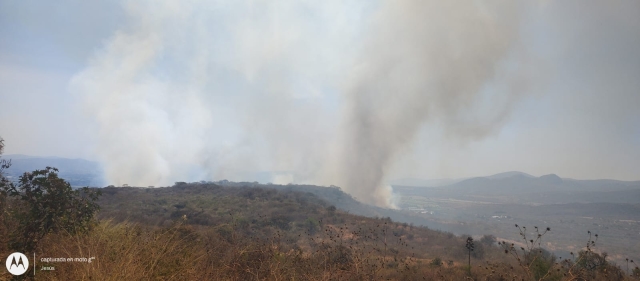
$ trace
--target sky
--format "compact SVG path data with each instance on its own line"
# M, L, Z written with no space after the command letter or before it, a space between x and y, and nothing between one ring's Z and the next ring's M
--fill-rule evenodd
M109 182L159 186L177 181L206 180L247 180L258 172L278 172L273 181L338 185L362 200L380 205L391 205L392 192L385 182L399 178L455 178L487 175L516 170L539 176L554 173L567 178L640 180L640 1L156 1L57 1L53 2L0 0L0 136L5 139L5 153L92 159L101 162Z

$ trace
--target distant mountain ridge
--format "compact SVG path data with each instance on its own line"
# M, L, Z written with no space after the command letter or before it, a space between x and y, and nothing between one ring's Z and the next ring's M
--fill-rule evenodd
M48 166L58 168L60 177L68 181L73 187L88 186L104 186L102 166L97 162L78 158L73 159L58 157L42 157L16 154L10 155L3 155L2 159L11 160L11 166L4 171L9 178L15 180L23 173L45 168Z
M394 185L394 191L404 196L420 196L450 198L473 201L484 201L494 203L543 204L588 203L615 203L640 204L640 181L596 180L584 180L564 179L555 174L550 174L537 177L521 172L507 172L485 177L476 177L462 180L452 184L435 187L425 187Z
M508 171L488 176L480 177L449 178L439 179L430 179L410 178L406 178L391 180L390 183L393 186L403 186L426 187L439 187L459 183L467 180L480 179L500 179L514 177L535 178L535 176L523 172L515 171Z
M393 186L418 187L441 187L449 185L453 185L467 181L479 181L494 180L511 179L511 180L519 178L525 180L541 179L550 183L554 183L559 184L563 182L579 182L588 185L616 184L627 185L640 185L640 180L636 181L628 181L609 179L590 179L586 180L567 178L563 178L555 174L548 174L537 177L527 173L518 171L509 171L486 176L458 178L436 179L405 178L388 181Z
M70 159L75 160L75 159L79 160L83 160L85 159L77 158L68 158L53 156L35 156L20 154L11 154L7 155L3 155L2 158L11 159L17 159L15 160L22 159Z
M468 178L454 179L430 179L408 178L399 179L393 180L389 182L391 185L404 186L430 187L436 187L448 185L456 183L464 180Z
M510 172L505 172L496 174L489 176L485 177L487 178L494 179L499 179L511 177L520 177L531 178L535 178L535 176L523 172L517 171L508 171Z
M408 178L393 180L389 182L395 189L408 187L417 188L427 187L438 188L446 188L450 190L475 188L477 193L492 190L496 192L514 188L525 191L551 191L555 190L554 186L566 191L578 189L582 191L602 191L603 186L607 191L635 189L640 186L640 181L624 181L608 179L586 180L579 180L567 178L562 178L554 174L545 175L538 177L519 171L510 171L483 177L462 178L454 179L428 179ZM74 159L51 156L47 157L33 156L20 154L2 155L2 159L11 160L12 166L4 172L9 176L15 179L24 173L49 166L58 168L60 176L70 182L72 186L105 186L107 182L103 181L103 171L101 165L97 162L78 158ZM254 179L269 181L272 177L272 173L264 172Z

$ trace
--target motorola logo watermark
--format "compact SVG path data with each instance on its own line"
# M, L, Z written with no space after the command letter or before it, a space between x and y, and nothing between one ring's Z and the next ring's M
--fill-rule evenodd
M6 267L9 272L14 275L21 275L25 273L29 267L29 261L25 255L19 252L15 252L10 255L9 256L6 261Z

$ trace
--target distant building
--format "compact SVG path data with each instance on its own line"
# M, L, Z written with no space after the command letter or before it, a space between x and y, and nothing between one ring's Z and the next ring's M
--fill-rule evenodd
M123 184L122 187L129 187L129 185L127 184Z

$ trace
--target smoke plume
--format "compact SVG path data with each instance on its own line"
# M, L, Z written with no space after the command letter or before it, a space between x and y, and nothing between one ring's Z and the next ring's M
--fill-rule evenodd
M432 119L440 119L445 122L450 133L463 137L471 136L482 137L490 133L501 124L518 92L502 91L501 96L489 97L483 95L484 88L489 87L500 72L500 67L517 44L518 34L517 8L513 2L478 4L473 4L463 1L399 1L385 3L373 17L364 51L346 82L347 108L343 116L346 120L342 170L345 187L357 196L367 202L373 202L379 205L392 205L390 189L384 186L386 171L399 150L410 144L423 124ZM477 116L472 112L476 106L490 98L494 99L487 112ZM480 116L490 116L484 123L473 121Z
M522 65L528 61L526 49L519 40L521 9L514 1L384 1L376 3L265 1L204 2L194 1L151 1L147 2L124 2L128 20L92 58L87 68L75 76L69 87L82 99L85 110L95 123L95 134L99 140L98 153L105 167L106 179L115 184L162 186L178 181L231 179L246 180L257 171L278 171L276 180L338 185L361 201L393 208L393 192L385 183L387 174L400 152L414 145L418 131L427 123L441 124L445 134L457 139L470 140L481 139L499 130L508 116L513 105L528 88Z

